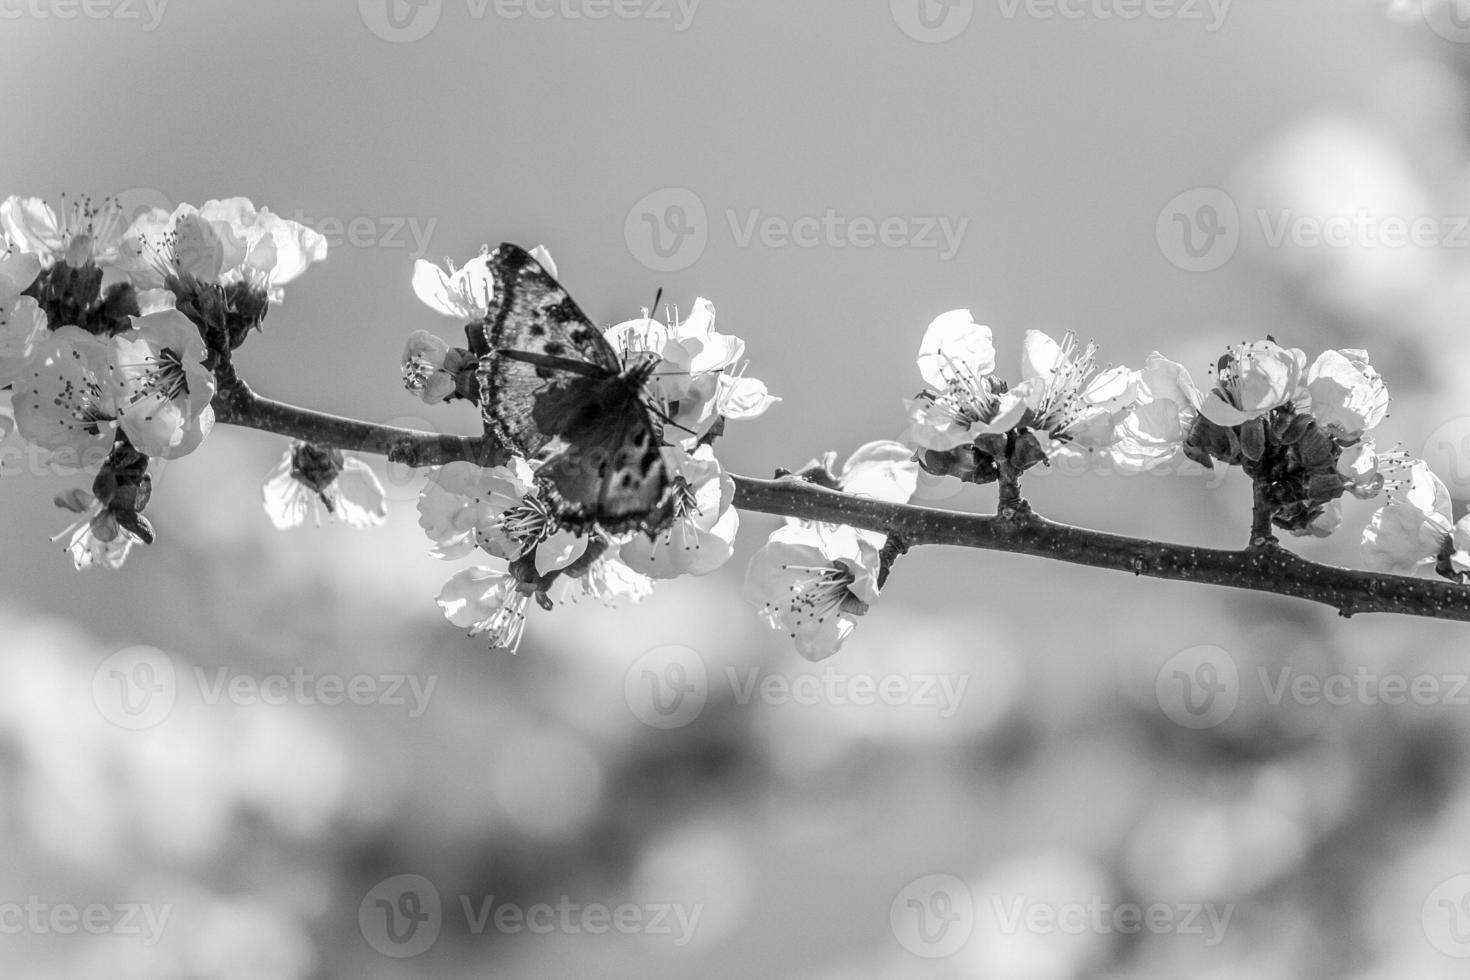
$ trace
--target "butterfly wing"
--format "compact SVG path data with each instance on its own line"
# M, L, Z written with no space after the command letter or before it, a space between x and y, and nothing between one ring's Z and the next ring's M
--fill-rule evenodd
M672 513L669 500L672 483L660 448L661 436L642 400L632 397L611 408L596 426L583 428L570 438L566 447L542 464L537 476L548 489L559 519L570 528L585 530L597 527L614 534L637 529L651 533L667 525Z
M514 244L504 243L487 258L495 287L481 328L487 353L478 367L482 414L486 425L504 443L529 458L561 433L545 428L557 413L537 412L536 405L550 395L557 400L575 399L575 390L590 378L614 376L622 369L616 352L563 288L529 253ZM515 359L514 351L540 362ZM513 352L513 357L498 356L500 352Z
M556 507L557 517L570 527L589 530L597 527L614 534L634 529L650 530L668 524L671 481L661 451L662 435L643 399L643 386L655 364L624 365L613 348L555 279L526 251L507 242L488 257L495 288L482 328L485 350L478 369L484 421L502 442L529 458L559 438L566 444L540 467L537 475Z

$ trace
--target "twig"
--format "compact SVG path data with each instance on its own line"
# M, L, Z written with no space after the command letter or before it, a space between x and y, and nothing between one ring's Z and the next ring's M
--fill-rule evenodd
M920 545L947 545L1010 552L1169 580L1218 585L1300 598L1331 606L1345 616L1375 611L1470 622L1470 588L1452 583L1347 569L1308 561L1281 547L1249 547L1239 552L1202 548L1131 538L1052 522L1029 512L1020 520L877 501L823 488L794 476L765 480L735 475L735 506L745 510L849 526L885 533L901 541L904 549ZM383 455L410 466L433 466L464 459L486 466L505 457L502 448L487 437L462 437L383 426L316 412L256 396L240 381L214 399L218 421L260 429L345 450Z

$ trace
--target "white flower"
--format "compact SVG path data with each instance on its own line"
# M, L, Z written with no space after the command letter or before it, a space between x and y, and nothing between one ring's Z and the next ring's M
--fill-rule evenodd
M1306 386L1311 399L1310 411L1331 434L1346 441L1356 440L1379 424L1388 412L1389 396L1381 377L1370 364L1368 354L1360 349L1326 350L1314 362L1307 373Z
M651 578L633 569L622 560L615 549L609 548L583 567L575 567L556 577L545 593L549 602L576 602L591 599L610 607L617 607L626 602L640 602L653 593L654 583Z
M995 355L990 328L975 323L969 310L960 309L942 314L931 322L921 343L917 366L929 389L907 404L913 424L906 439L924 448L943 452L973 441L977 436L1007 432L1019 421L1026 408L1024 392L1008 391L1004 383L994 378Z
M536 585L521 582L507 571L476 565L457 573L447 581L436 600L447 618L456 625L468 630L471 636L488 635L492 649L503 649L516 654L524 633L528 601L535 592ZM537 596L538 605L549 610L557 603L592 597L612 606L625 600L640 601L652 592L652 580L633 571L616 558L605 553L576 573L559 575L544 594Z
M32 297L12 298L8 303L0 295L0 387L15 383L22 378L38 345L43 341L47 333L47 317ZM5 284L0 278L0 288Z
M855 616L864 614L878 596L879 553L873 542L850 527L785 525L777 530L751 560L745 583L745 595L760 606L759 613L771 628L786 631L794 639L798 654L816 662L834 654L855 628Z
M415 330L407 340L402 358L401 373L405 389L427 404L437 404L456 391L456 375L446 367L446 360L449 354L449 346L444 340L425 330Z
M203 364L209 352L196 326L182 313L171 309L131 318L132 329L113 338L115 371L113 375L121 427L134 447L148 456L175 459L194 451L213 426L214 414L210 404L215 393L215 378Z
M620 548L621 559L633 570L656 579L666 579L685 574L704 575L721 567L733 553L733 542L739 526L739 513L732 505L735 491L733 479L725 473L710 447L705 444L691 453L681 448L665 447L664 453L666 464L673 477L674 522L650 540L646 535L635 535Z
M92 494L78 488L55 497L57 506L81 515L75 522L51 538L53 542L66 539L66 547L77 571L96 566L115 571L123 565L136 539L133 534L121 526L115 516L104 509Z
M1095 363L1097 348L1093 342L1079 349L1074 332L1066 331L1060 344L1040 331L1027 330L1023 342L1022 385L1032 420L1028 423L1033 430L1042 430L1052 437L1052 445L1042 447L1052 456L1068 444L1087 451L1107 449L1118 439L1117 427L1137 397L1137 382L1134 373L1123 367L1111 368L1098 373Z
M517 652L525 629L527 596L513 576L504 571L481 566L476 566L458 572L446 582L436 600L449 621L469 631L470 636L488 635L491 648L507 650L513 654Z
M515 456L509 465L486 468L465 461L456 461L431 470L418 500L419 524L436 546L429 554L442 559L452 559L465 556L474 550L482 528L493 527L497 512L503 514L534 491L533 476L529 464ZM525 537L514 528L507 532L508 545L499 556L511 559L518 557L522 549L519 543Z
M257 209L247 197L208 201L200 208L181 203L171 214L159 208L138 216L126 233L126 251L135 286L140 289L162 287L170 275L183 275L202 282L225 286L241 282L264 293L271 303L281 302L283 286L297 279L311 264L325 260L329 248L325 237L300 223L282 218L265 208Z
M64 197L60 216L40 198L23 198L13 195L0 204L0 232L21 252L35 256L42 267L48 268L62 261L74 268L81 268L92 262L104 269L104 287L110 284L106 272L116 270L113 280L126 278L117 267L122 258L125 227L122 209L115 200L108 198L96 205L89 196L68 202Z
M414 292L421 301L437 312L463 322L483 319L487 315L488 307L494 291L494 279L489 267L488 253L481 252L457 270L451 260L446 259L444 268L422 259L416 260L412 280Z
M1181 365L1153 351L1137 374L1137 399L1119 424L1116 442L1108 451L1121 471L1130 473L1150 470L1168 461L1180 447L1191 423L1199 412L1200 394L1187 370Z
M1362 542L1365 558L1370 567L1402 574L1411 574L1420 567L1436 560L1446 539L1452 533L1450 496L1446 487L1423 461L1414 461L1410 464L1408 478L1389 492L1389 502L1377 511L1364 531Z
M15 383L14 407L19 431L26 439L46 449L71 449L85 461L94 457L100 462L112 445L119 413L113 347L109 340L92 335L76 326L65 325L43 336L35 346L24 377Z
M330 519L340 518L351 527L381 525L386 519L385 491L371 468L355 457L345 457L340 450L326 449L296 441L286 451L280 463L267 477L262 488L263 506L275 526L283 530L301 526L310 514L319 527L325 514Z
M1269 340L1234 345L1218 362L1217 385L1205 396L1200 412L1213 423L1224 427L1231 427L1264 415L1299 398L1306 356L1300 349L1284 348Z
M1452 570L1462 576L1470 575L1470 513L1456 523L1452 532L1452 549L1449 555L1449 563ZM1467 584L1462 580L1462 584Z
M698 298L690 315L681 321L675 315L669 324L662 323L646 311L643 317L613 325L605 331L605 337L626 363L640 356L660 358L650 380L650 389L659 402L659 408L671 420L671 427L681 433L679 443L691 451L720 418L743 420L758 417L781 399L770 395L762 381L741 375L745 344L740 338L715 331L715 308L707 299Z
M429 554L444 559L463 557L476 547L497 558L514 562L534 552L534 567L541 576L574 564L587 551L588 539L571 531L558 529L549 506L534 483L534 466L515 456L508 465L485 468L461 460L433 469L419 499L420 525L437 546Z

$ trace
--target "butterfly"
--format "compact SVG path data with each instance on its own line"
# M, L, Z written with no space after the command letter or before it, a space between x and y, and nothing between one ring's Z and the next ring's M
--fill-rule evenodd
M612 534L638 529L652 536L672 522L672 480L662 453L662 428L645 399L645 386L659 363L658 355L636 353L624 360L557 281L526 250L506 242L487 256L494 287L483 323L471 326L472 344L483 352L477 369L483 417L488 429L510 448L529 459L560 441L536 473L557 518L565 526L582 532L600 528Z

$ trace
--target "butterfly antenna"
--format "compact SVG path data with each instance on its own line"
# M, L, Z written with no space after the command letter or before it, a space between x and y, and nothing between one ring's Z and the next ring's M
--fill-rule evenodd
M645 403L647 408L651 412L666 424L690 435L698 435L694 431L678 423L665 412L656 405L649 403Z

